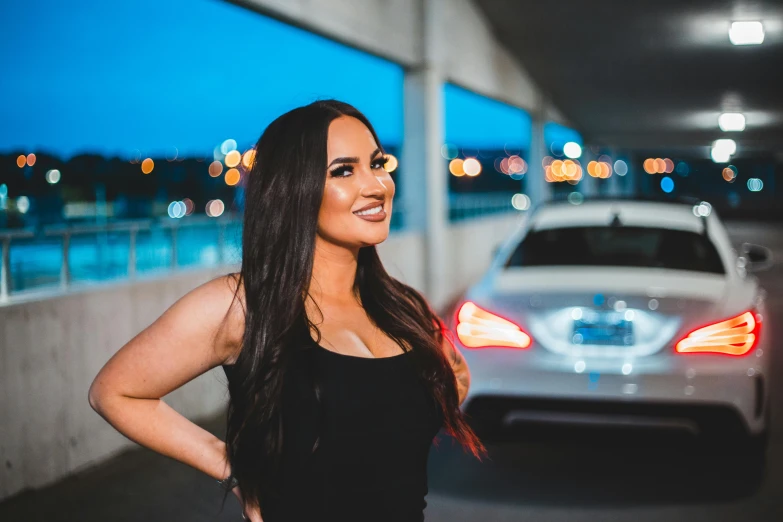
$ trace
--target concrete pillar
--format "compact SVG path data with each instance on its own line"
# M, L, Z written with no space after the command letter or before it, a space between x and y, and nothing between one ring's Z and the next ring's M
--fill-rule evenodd
M612 174L609 179L603 180L606 187L606 195L614 197L621 195L621 191L622 177L618 175L614 170L614 164L619 158L617 149L611 148L608 153L612 161Z
M447 256L448 198L448 176L447 167L440 151L445 140L443 94L444 77L439 67L438 24L442 11L438 6L439 0L424 0L422 5L424 58L421 65L406 72L404 83L404 123L405 141L403 147L403 163L400 198L403 203L406 229L424 232L424 291L433 306L437 308L449 297L444 268Z
M623 194L626 196L632 197L637 194L638 176L646 174L638 162L638 159L635 155L631 154L626 156L625 162L626 161L628 165L628 172L625 177L623 187Z
M659 183L659 174L649 174L644 170L643 165L644 160L653 155L647 154L642 155L636 155L635 160L634 178L636 194L643 197L653 195L654 183Z
M577 190L586 198L594 197L598 195L598 184L602 181L593 177L588 174L588 166L591 161L597 161L598 156L593 153L589 145L585 144L583 147L583 153L580 159L583 169L583 175L582 179L575 188Z
M426 102L426 75L424 70L406 72L404 80L404 135L399 183L400 187L394 200L403 212L403 223L406 230L423 232L427 225L427 196L424 186L426 181L427 163L426 155L427 145Z
M533 207L551 198L551 190L550 183L546 182L545 177L545 173L542 163L543 159L546 154L547 145L545 144L544 133L546 100L539 96L537 106L531 114L532 118L531 141L528 165L528 171L525 177L525 190L531 201Z
M443 87L442 77L434 67L426 67L419 70L407 72L405 80L405 115L404 180L401 180L405 213L406 228L424 231L425 269L425 294L436 307L446 298L443 278L447 247L448 205L448 182L446 164L439 151L444 142Z

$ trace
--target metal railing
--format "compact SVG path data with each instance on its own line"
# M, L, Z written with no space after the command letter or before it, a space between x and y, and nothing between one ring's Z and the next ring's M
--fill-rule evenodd
M34 236L34 231L31 229L22 229L18 230L14 230L0 231L0 239L2 242L2 261L0 265L0 302L8 301L10 292L10 284L9 284L11 272L10 252L11 242L13 239L30 238Z
M161 269L171 271L190 266L213 266L227 263L232 248L236 249L233 261L237 261L241 236L241 220L235 216L229 215L218 218L195 216L182 219L148 219L112 222L104 225L52 225L37 231L32 229L14 230L0 230L2 245L2 270L0 274L0 303L8 302L13 294L45 288L66 291L74 284L74 266L82 265L82 280L107 280L120 278L135 279L139 274L139 238L146 233L145 246L153 254L146 261L146 273ZM53 278L51 272L59 257L59 265L54 285L49 284ZM91 235L95 237L79 243L77 255L73 251L74 243ZM180 253L184 246L190 257L184 264ZM123 270L118 270L116 260L125 257ZM235 241L230 241L229 231L235 232ZM14 245L19 251L12 257ZM56 238L56 246L49 238ZM117 236L124 238L117 242Z
M461 194L449 194L449 221L454 222L489 215L510 212L518 212L512 205L512 197L514 193L483 193Z

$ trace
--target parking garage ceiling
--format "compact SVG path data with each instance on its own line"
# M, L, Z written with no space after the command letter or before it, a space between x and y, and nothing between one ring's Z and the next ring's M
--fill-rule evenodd
M708 158L710 145L714 139L730 137L738 143L738 155L780 155L783 150L783 0L743 2L715 0L557 0L532 2L515 0L473 0L485 14L499 39L530 73L536 83L551 95L551 101L582 131L589 143L610 145L639 152L664 150ZM765 34L761 45L733 46L729 40L730 22L761 20ZM743 132L722 132L717 121L722 112L743 112L747 126Z

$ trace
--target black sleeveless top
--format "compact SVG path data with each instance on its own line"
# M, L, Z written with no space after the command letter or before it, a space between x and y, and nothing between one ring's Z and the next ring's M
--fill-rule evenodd
M425 497L427 493L427 458L432 441L443 422L442 412L418 376L416 369L416 353L411 351L394 356L379 358L367 358L345 355L330 351L312 341L312 348L298 353L286 371L283 393L283 453L280 477L281 497L263 511L264 522L281 522L313 520L420 522L424 519ZM224 364L226 375L230 379L233 368ZM314 381L319 391L320 398L315 398Z

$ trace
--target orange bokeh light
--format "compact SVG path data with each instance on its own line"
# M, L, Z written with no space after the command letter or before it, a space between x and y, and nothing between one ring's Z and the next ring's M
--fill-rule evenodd
M652 158L648 158L643 162L643 167L646 173L650 174L654 174L656 173L655 164L655 160Z
M246 168L250 169L255 159L256 153L255 149L248 149L242 157L242 163Z
M508 157L501 159L499 166L501 173L506 174L508 174L507 175L511 173L509 169L509 159Z
M225 183L230 186L236 185L240 180L240 173L236 168L232 168L226 171L225 178Z
M387 161L383 169L390 173L395 171L398 167L399 163L397 158L391 154L386 154Z
M554 160L549 166L552 178L556 181L561 181L564 176L564 169L563 171L564 163L562 160Z
M232 150L226 155L224 160L227 167L232 168L238 166L242 158L241 153L237 150Z
M31 167L35 164L36 160L36 155L33 153L31 153L27 155L26 160L26 164Z
M23 168L26 164L26 157L25 155L21 155L17 157L17 165L19 168Z
M576 175L578 170L577 165L571 159L563 161L563 166L561 170L564 176L569 179L573 179Z
M582 177L582 167L577 160L566 159L568 160L555 160L551 162L551 164L545 166L545 180L548 182L561 182L566 181L573 184L577 183Z
M223 170L223 166L221 162L216 160L211 163L208 168L209 175L212 177L219 177Z
M661 158L655 158L654 162L655 166L655 172L659 174L665 173L666 169L666 165L664 160Z
M511 155L507 160L507 170L509 174L525 174L527 171L527 165L525 161L520 156L516 155Z
M141 169L144 174L148 174L152 172L154 168L154 162L151 158L148 158L144 159L141 165Z
M463 166L464 161L460 158L456 158L451 160L449 164L449 170L451 174L457 177L465 176L465 172Z

